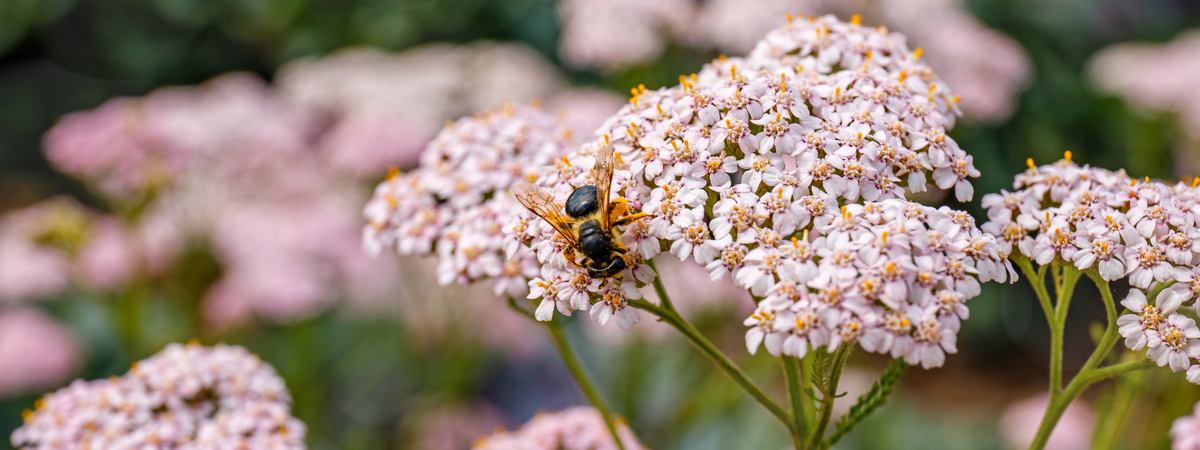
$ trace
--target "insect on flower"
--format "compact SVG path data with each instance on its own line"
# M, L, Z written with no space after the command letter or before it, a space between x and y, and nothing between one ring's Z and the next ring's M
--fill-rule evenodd
M628 264L624 258L628 250L619 240L617 227L627 225L649 215L644 213L625 214L630 212L627 200L620 197L609 202L615 162L613 146L606 144L600 147L595 166L595 185L576 188L569 197L562 214L549 194L528 183L520 183L513 186L512 191L520 203L532 212L552 225L569 244L563 251L567 261L586 269L590 277L598 279L619 277ZM577 260L577 252L582 254L582 261Z

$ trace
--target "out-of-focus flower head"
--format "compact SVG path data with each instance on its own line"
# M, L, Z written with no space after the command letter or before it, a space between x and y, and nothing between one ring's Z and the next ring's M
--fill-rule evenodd
M690 26L695 6L692 0L668 0L648 1L626 0L566 0L559 2L558 12L562 25L559 53L567 63L577 67L615 70L650 61L659 56L666 45L665 41L671 33L681 33Z
M498 108L503 101L524 102L534 99L548 99L566 86L552 64L531 48L519 44L497 43L479 43L468 46L432 44L397 54L366 48L344 50L327 57L302 59L282 68L276 82L286 99L307 109L326 112L333 121L318 145L336 165L356 176L374 176L390 164L408 168L415 163L420 152L446 121L476 112Z
M11 441L15 447L24 449L77 448L141 448L147 446L184 449L247 448L303 449L306 426L290 414L290 396L283 381L274 369L241 347L172 344L156 355L137 363L124 376L87 382L80 380L38 401L35 409L24 414L24 424L13 433Z
M479 438L472 447L473 450L614 450L618 448L600 413L591 407L574 407L555 413L540 412L531 420L515 431L500 431L491 436ZM625 450L640 450L645 449L625 423L618 423L618 432L622 446Z
M1196 226L1200 218L1200 179L1171 185L1157 180L1131 178L1123 170L1116 172L1074 164L1068 151L1067 157L1054 164L1036 167L1029 161L1030 168L1015 178L1013 191L986 195L982 201L990 220L982 229L995 235L1002 251L1007 253L1015 246L1020 253L1041 265L1057 261L1072 263L1080 270L1095 268L1103 279L1111 281L1127 277L1133 288L1121 303L1132 312L1118 319L1119 330L1132 350L1148 349L1148 356L1162 366L1169 365L1173 371L1187 370L1187 380L1200 385L1200 330L1192 319L1177 311L1200 294L1200 257L1200 230ZM1147 298L1152 292L1159 292L1155 299Z
M283 101L275 91L252 75L234 74L220 77L200 86L167 88L137 99L116 99L94 110L70 114L48 133L45 145L50 160L67 172L79 176L109 196L115 206L131 205L128 225L144 250L148 270L160 270L185 243L211 244L224 276L206 294L204 309L211 324L224 326L256 316L277 322L307 317L344 294L379 295L391 288L391 280L378 274L392 268L387 264L373 264L359 251L358 224L353 218L358 201L357 180L332 169L332 156L313 147L314 135L321 130L318 114ZM120 256L115 239L103 239L82 250L87 276L94 285L113 285L120 274L109 260ZM79 163L78 157L98 152L108 155L103 164ZM96 236L116 236L106 232Z
M141 264L140 253L132 233L113 218L96 213L65 197L58 197L0 216L0 302L16 303L22 301L52 297L72 284L93 290L110 291L118 288L131 278Z
M1120 97L1134 106L1145 110L1180 114L1182 128L1192 140L1200 140L1200 93L1195 88L1194 74L1200 71L1200 32L1190 31L1165 44L1125 43L1114 45L1096 54L1089 63L1090 76L1102 90Z
M1172 450L1200 450L1200 403L1194 409L1193 413L1179 418L1174 421L1171 427L1170 432L1172 439Z
M633 100L598 131L604 137L567 156L567 163L547 168L535 182L551 192L560 205L575 188L595 183L591 169L602 146L611 146L619 157L613 191L650 216L622 230L629 265L622 282L593 280L562 257L563 242L552 228L524 212L510 227L512 238L536 249L543 273L530 282L530 298L543 298L536 316L549 321L555 308L564 314L586 309L602 325L612 317L624 329L640 320L627 300L641 298L636 284L650 282L656 274L643 263L663 251L706 266L713 281L730 276L736 285L763 299L748 321L747 345L753 353L764 341L771 352L802 356L811 345L836 349L843 341L930 367L940 365L945 352L953 352L959 320L968 314L964 301L979 294L979 281L1006 280L1011 269L989 236L980 232L966 213L926 207L904 200L905 193L926 191L928 178L965 201L973 195L969 178L979 176L970 158L944 131L954 124L956 99L896 34L828 17L800 18L768 35L747 58L721 58L674 87L651 91L635 88Z
M66 380L81 363L77 341L68 330L35 309L23 309L6 310L0 314L0 396L28 390L38 390L53 387Z
M765 34L783 24L790 14L864 13L869 21L885 25L905 34L912 44L928 50L927 63L963 98L959 105L968 119L989 122L1002 122L1015 111L1016 96L1030 75L1030 61L1020 45L1010 37L987 27L974 17L957 0L888 0L872 1L790 0L759 0L750 4L737 0L709 0L696 5L673 2L631 2L627 0L563 1L558 8L563 20L564 37L560 50L566 60L580 66L605 68L611 70L631 66L658 55L664 46L664 31L672 31L681 42L698 47L715 47L723 51L740 54L751 50Z
M538 275L538 263L533 253L504 238L503 227L524 209L507 190L516 182L537 176L537 169L545 165L566 164L560 157L576 146L571 130L564 122L532 106L509 106L504 109L448 124L422 155L420 168L404 174L395 171L379 185L363 212L369 224L364 227L364 244L369 253L377 254L385 247L406 255L438 255L437 279L440 284L466 284L483 279L491 279L495 294L522 297L526 294L528 279ZM507 250L512 258L504 258Z
M1009 448L1016 450L1028 448L1036 435L1049 402L1047 395L1040 395L1013 403L1006 410L999 424L1001 434ZM1080 401L1071 403L1063 414L1044 448L1068 450L1084 450L1090 448L1095 419L1092 409L1086 404Z

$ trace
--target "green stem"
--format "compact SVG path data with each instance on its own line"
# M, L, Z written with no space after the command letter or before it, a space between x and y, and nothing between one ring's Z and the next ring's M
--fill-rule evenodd
M833 408L837 395L837 390L841 374L850 353L851 345L847 343L843 343L836 352L833 358L833 363L827 383L823 390L822 394L820 416L816 427L810 439L810 447L819 449L825 434L826 429L832 416Z
M805 389L807 382L802 360L791 356L784 355L781 359L783 364L790 403L791 403L792 427L795 432L791 434L795 450L801 450L805 449L804 438L808 432L805 412L807 408L805 403L809 402Z
M1050 395L1052 399L1062 391L1062 360L1064 328L1075 284L1082 273L1072 265L1068 264L1061 267L1061 277L1056 277L1055 283L1057 287L1058 296L1054 311L1055 315L1053 321L1050 325L1051 332ZM1051 268L1055 272L1059 272L1055 268Z
M674 311L661 308L642 299L629 300L629 305L648 312L656 316L679 331L736 383L777 418L792 432L792 420L789 413L773 401L759 388L754 384L744 372L691 325ZM656 278L655 284L659 283Z
M569 371L593 407L602 415L618 449L625 450L617 429L614 415L599 393L598 389L586 371L580 358L567 341L559 324L550 321L546 326L554 343Z
M1097 423L1095 435L1093 439L1092 450L1111 450L1117 444L1119 435L1123 429L1137 395L1141 390L1146 378L1144 372L1128 374L1119 378L1115 386L1114 392L1109 407L1103 410L1103 414Z
M1118 319L1115 307L1115 302L1111 290L1107 281L1103 279L1095 269L1090 269L1085 272L1092 280L1100 292L1105 307L1107 323L1105 331L1096 348L1080 371L1087 371L1097 367L1108 355L1119 337L1119 330L1116 324Z
M1032 267L1031 262L1028 258L1022 255L1017 255L1013 259L1021 269L1035 291L1048 322L1052 322L1054 317L1053 308L1050 297L1046 289L1044 277L1045 273L1045 266L1040 270L1035 271Z
M1153 361L1144 359L1097 368L1110 351L1118 338L1117 317L1114 300L1109 285L1093 268L1085 272L1093 281L1100 291L1105 306L1108 323L1099 343L1083 367L1063 390L1059 391L1060 386L1055 380L1056 372L1061 377L1061 338L1072 291L1080 272L1071 268L1064 268L1064 278L1063 287L1056 310L1056 321L1051 323L1052 339L1057 337L1057 347L1052 347L1052 387L1049 404L1037 434L1030 447L1031 450L1039 450L1044 447L1058 421L1067 408L1087 387L1096 382L1131 371L1154 367Z

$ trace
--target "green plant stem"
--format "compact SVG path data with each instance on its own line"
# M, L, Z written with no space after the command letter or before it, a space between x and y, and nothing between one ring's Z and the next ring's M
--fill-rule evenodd
M580 358L567 341L560 324L549 321L546 325L554 343L569 371L576 382L594 408L602 415L618 449L625 450L617 430L614 415L600 394L598 389L586 371Z
M1146 372L1136 372L1122 376L1117 380L1109 407L1103 410L1103 414L1096 425L1096 430L1092 445L1092 450L1112 450L1118 442L1118 437L1123 429L1134 402L1146 379Z
M791 415L776 403L751 381L743 371L675 311L660 307L641 299L629 300L629 305L648 312L656 316L680 332L737 384L770 412L787 427L789 431L794 433ZM661 283L656 279L655 284ZM664 305L669 304L664 300Z
M789 399L791 405L792 427L795 432L791 435L796 450L801 450L805 449L804 438L808 434L806 418L806 405L809 400L805 389L807 381L803 360L791 356L783 355L781 359L783 364Z
M1072 265L1068 264L1062 267L1061 274L1056 280L1058 298L1054 306L1055 317L1051 329L1051 360L1050 371L1051 397L1062 391L1062 362L1064 329L1070 303L1076 282L1082 273Z
M1118 337L1118 331L1116 323L1117 315L1110 287L1094 269L1081 272L1071 266L1064 266L1058 301L1055 307L1054 319L1049 323L1052 335L1051 362L1051 384L1049 404L1036 436L1030 446L1030 450L1040 450L1045 446L1054 428L1066 409L1087 387L1096 382L1131 371L1154 367L1153 361L1144 359L1097 368L1111 350ZM1108 322L1099 343L1086 363L1064 389L1061 385L1062 357L1062 338L1072 293L1079 277L1083 273L1087 274L1099 288L1105 308ZM1036 284L1043 280L1031 277L1030 282Z
M602 415L618 449L625 450L618 433L615 421L615 416L607 404L600 395L600 391L588 374L579 356L570 345L562 329L562 324L556 317L555 321L547 322L538 321L532 312L519 305L516 299L509 296L506 301L514 311L535 322L545 325L559 354L567 367L569 372L594 408ZM531 300L536 308L537 300Z
M831 368L827 386L824 387L822 394L820 414L817 425L810 438L810 448L819 449L831 418L835 401L837 397L837 390L841 374L849 355L850 351L851 345L844 343L838 349L833 358L833 364Z
M1044 282L1045 266L1040 270L1035 271L1032 267L1031 262L1028 258L1022 255L1019 255L1013 258L1031 284L1038 298L1048 322L1052 322L1054 318L1054 312L1052 304Z

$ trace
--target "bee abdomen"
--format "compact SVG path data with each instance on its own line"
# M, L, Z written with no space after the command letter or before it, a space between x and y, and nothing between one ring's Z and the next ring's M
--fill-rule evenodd
M597 191L595 186L589 186L578 187L569 197L565 206L565 211L568 216L577 219L581 219L597 211L598 209Z

